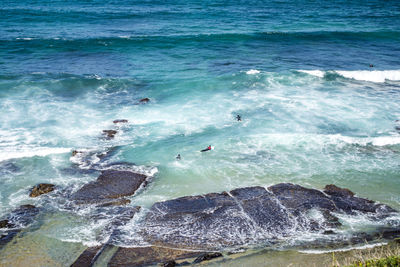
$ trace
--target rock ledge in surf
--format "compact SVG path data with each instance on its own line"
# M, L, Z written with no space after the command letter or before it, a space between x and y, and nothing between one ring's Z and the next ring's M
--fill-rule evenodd
M114 199L132 195L142 186L146 185L147 176L129 171L107 170L102 172L96 181L89 183L85 185L71 196L71 199L75 201L79 204L102 203L108 202L112 202L117 203ZM128 201L122 199L120 202L126 204Z
M268 245L283 239L306 233L322 233L342 226L336 214L345 214L350 216L363 214L373 221L391 216L395 210L385 205L366 199L357 197L349 190L330 185L326 187L326 193L319 190L306 188L299 185L287 183L282 183L268 187L251 187L235 189L229 192L213 193L196 196L188 196L162 202L155 203L150 209L143 221L143 229L141 233L147 242L154 245L185 249L200 249L212 251L218 251L222 249L261 244Z

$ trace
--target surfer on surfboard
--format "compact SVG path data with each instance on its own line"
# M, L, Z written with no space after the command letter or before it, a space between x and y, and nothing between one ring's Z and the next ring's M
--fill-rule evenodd
M210 144L208 147L202 150L201 151L201 152L205 152L211 150L212 148Z

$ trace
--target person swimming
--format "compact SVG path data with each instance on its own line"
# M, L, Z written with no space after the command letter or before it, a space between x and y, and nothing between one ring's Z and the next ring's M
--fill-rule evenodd
M212 149L211 145L208 146L208 147L200 151L200 152L204 152L208 151Z
M238 114L236 117L237 121L241 121L241 116Z
M181 160L181 155L179 153L176 157L177 160Z

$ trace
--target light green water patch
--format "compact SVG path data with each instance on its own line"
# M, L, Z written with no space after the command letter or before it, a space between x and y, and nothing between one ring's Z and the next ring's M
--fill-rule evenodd
M24 266L41 267L68 266L73 263L74 259L80 255L84 251L85 247L79 242L63 242L46 234L46 224L43 224L40 229L30 232L29 229L24 230L20 233L0 251L0 266Z

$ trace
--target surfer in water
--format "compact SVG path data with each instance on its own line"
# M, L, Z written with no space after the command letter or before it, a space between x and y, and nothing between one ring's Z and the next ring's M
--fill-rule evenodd
M179 153L176 157L176 160L181 160L181 155Z
M237 121L241 121L241 116L238 114L236 117Z
M210 144L208 147L202 150L201 151L201 152L205 152L211 150L212 148Z

